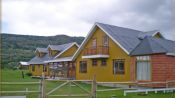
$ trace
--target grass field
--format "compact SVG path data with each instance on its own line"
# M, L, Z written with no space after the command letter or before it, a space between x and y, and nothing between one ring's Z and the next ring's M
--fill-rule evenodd
M126 94L128 95L124 97L123 95L123 91L121 89L120 91L116 91L102 92L98 92L97 95L98 98L110 98L111 95L116 95L117 97L118 98L175 98L175 93L167 93L165 94L161 92L157 93L159 94L151 93L147 94L149 95L142 96L144 95L139 95L136 93L130 94ZM28 77L30 76L25 76L24 80L21 75L21 71L17 70L2 70L2 81L5 82L35 82L39 81L39 79L35 79ZM27 87L29 91L32 90L38 90L39 88L39 86L37 85L1 85L1 90L4 91L16 91L25 90ZM60 89L52 93L53 94L65 94L69 93L74 94L82 94L86 92L84 92L76 86L71 86L71 89L68 85L70 84L66 85ZM46 93L53 89L62 83L63 82L51 81L46 81L46 88L45 86ZM89 91L91 90L91 85L82 83L79 83L82 87ZM22 94L27 96L27 98L38 98L38 94L34 94L34 93L32 94ZM98 86L97 88L100 89L109 88L109 87ZM48 98L64 98L62 97L45 97ZM85 97L70 97L73 98L85 98ZM5 94L8 95L20 95L18 94ZM71 98L69 97L63 97L66 98ZM24 71L25 73L28 71ZM91 97L87 97L86 98L90 98Z

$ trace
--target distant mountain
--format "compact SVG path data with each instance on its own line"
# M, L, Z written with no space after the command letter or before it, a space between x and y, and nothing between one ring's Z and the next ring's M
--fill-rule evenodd
M1 53L2 57L2 64L1 62L2 68L12 68L18 65L19 61L27 61L31 59L34 55L34 50L38 47L46 47L50 44L62 44L72 42L77 42L79 45L84 39L84 37L73 37L65 35L47 36L49 37L41 36L36 36L24 35L6 34L2 33L4 34L1 34L1 38L2 40L1 44L2 48L0 49L2 49Z

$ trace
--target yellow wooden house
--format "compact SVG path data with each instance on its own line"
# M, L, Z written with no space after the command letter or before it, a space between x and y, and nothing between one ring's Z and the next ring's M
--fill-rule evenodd
M73 61L72 62L72 57L79 47L79 45L75 42L71 43L57 46L49 45L48 48L50 50L57 49L62 51L54 57L55 58L50 60L44 61L50 65L50 76L53 77L71 78L75 78L75 65ZM64 49L61 48L65 47L64 48Z
M78 48L78 44L75 42L71 43L69 43L58 45L48 45L48 47L46 48L37 48L35 52L36 56L33 58L28 62L29 66L29 70L32 74L34 76L41 76L43 72L46 76L48 76L52 75L51 67L54 65L58 65L59 63L60 62L64 62L66 59L67 58L70 62L72 58L71 56L75 53L75 52ZM58 59L59 61L58 63ZM71 59L68 59L69 58Z
M148 36L160 38L158 37L163 37L160 32L156 31L150 31L146 32L125 28L111 25L100 23L95 23L75 54L74 53L73 60L75 61L76 67L76 79L79 80L86 80L93 79L94 74L96 77L97 81L107 82L118 81L130 81L130 72L131 56L129 55L132 50L137 46L144 37Z
M29 66L29 70L32 74L32 76L41 76L43 72L47 77L49 74L49 68L48 64L44 62L44 61L48 59L52 59L52 57L49 57L48 54L47 48L37 48L35 52L36 56L33 58L28 62Z

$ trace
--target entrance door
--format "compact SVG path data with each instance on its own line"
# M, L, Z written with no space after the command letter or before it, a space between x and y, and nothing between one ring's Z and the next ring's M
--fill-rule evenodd
M150 77L151 74L151 70L150 72L151 69L150 66L150 62L142 61L137 61L137 68L136 66L137 71L136 69L137 80L150 80L151 79L151 75Z

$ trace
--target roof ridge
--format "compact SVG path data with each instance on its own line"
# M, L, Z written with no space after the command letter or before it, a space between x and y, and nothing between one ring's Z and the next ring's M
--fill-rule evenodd
M125 29L137 31L141 32L145 32L143 31L138 30L130 28L129 28L118 26L111 24L113 25L110 24L98 22L95 22L95 24L101 24L110 26L117 27Z
M58 44L52 44L53 46L57 46L61 45L72 44L77 42L70 42L70 43Z

